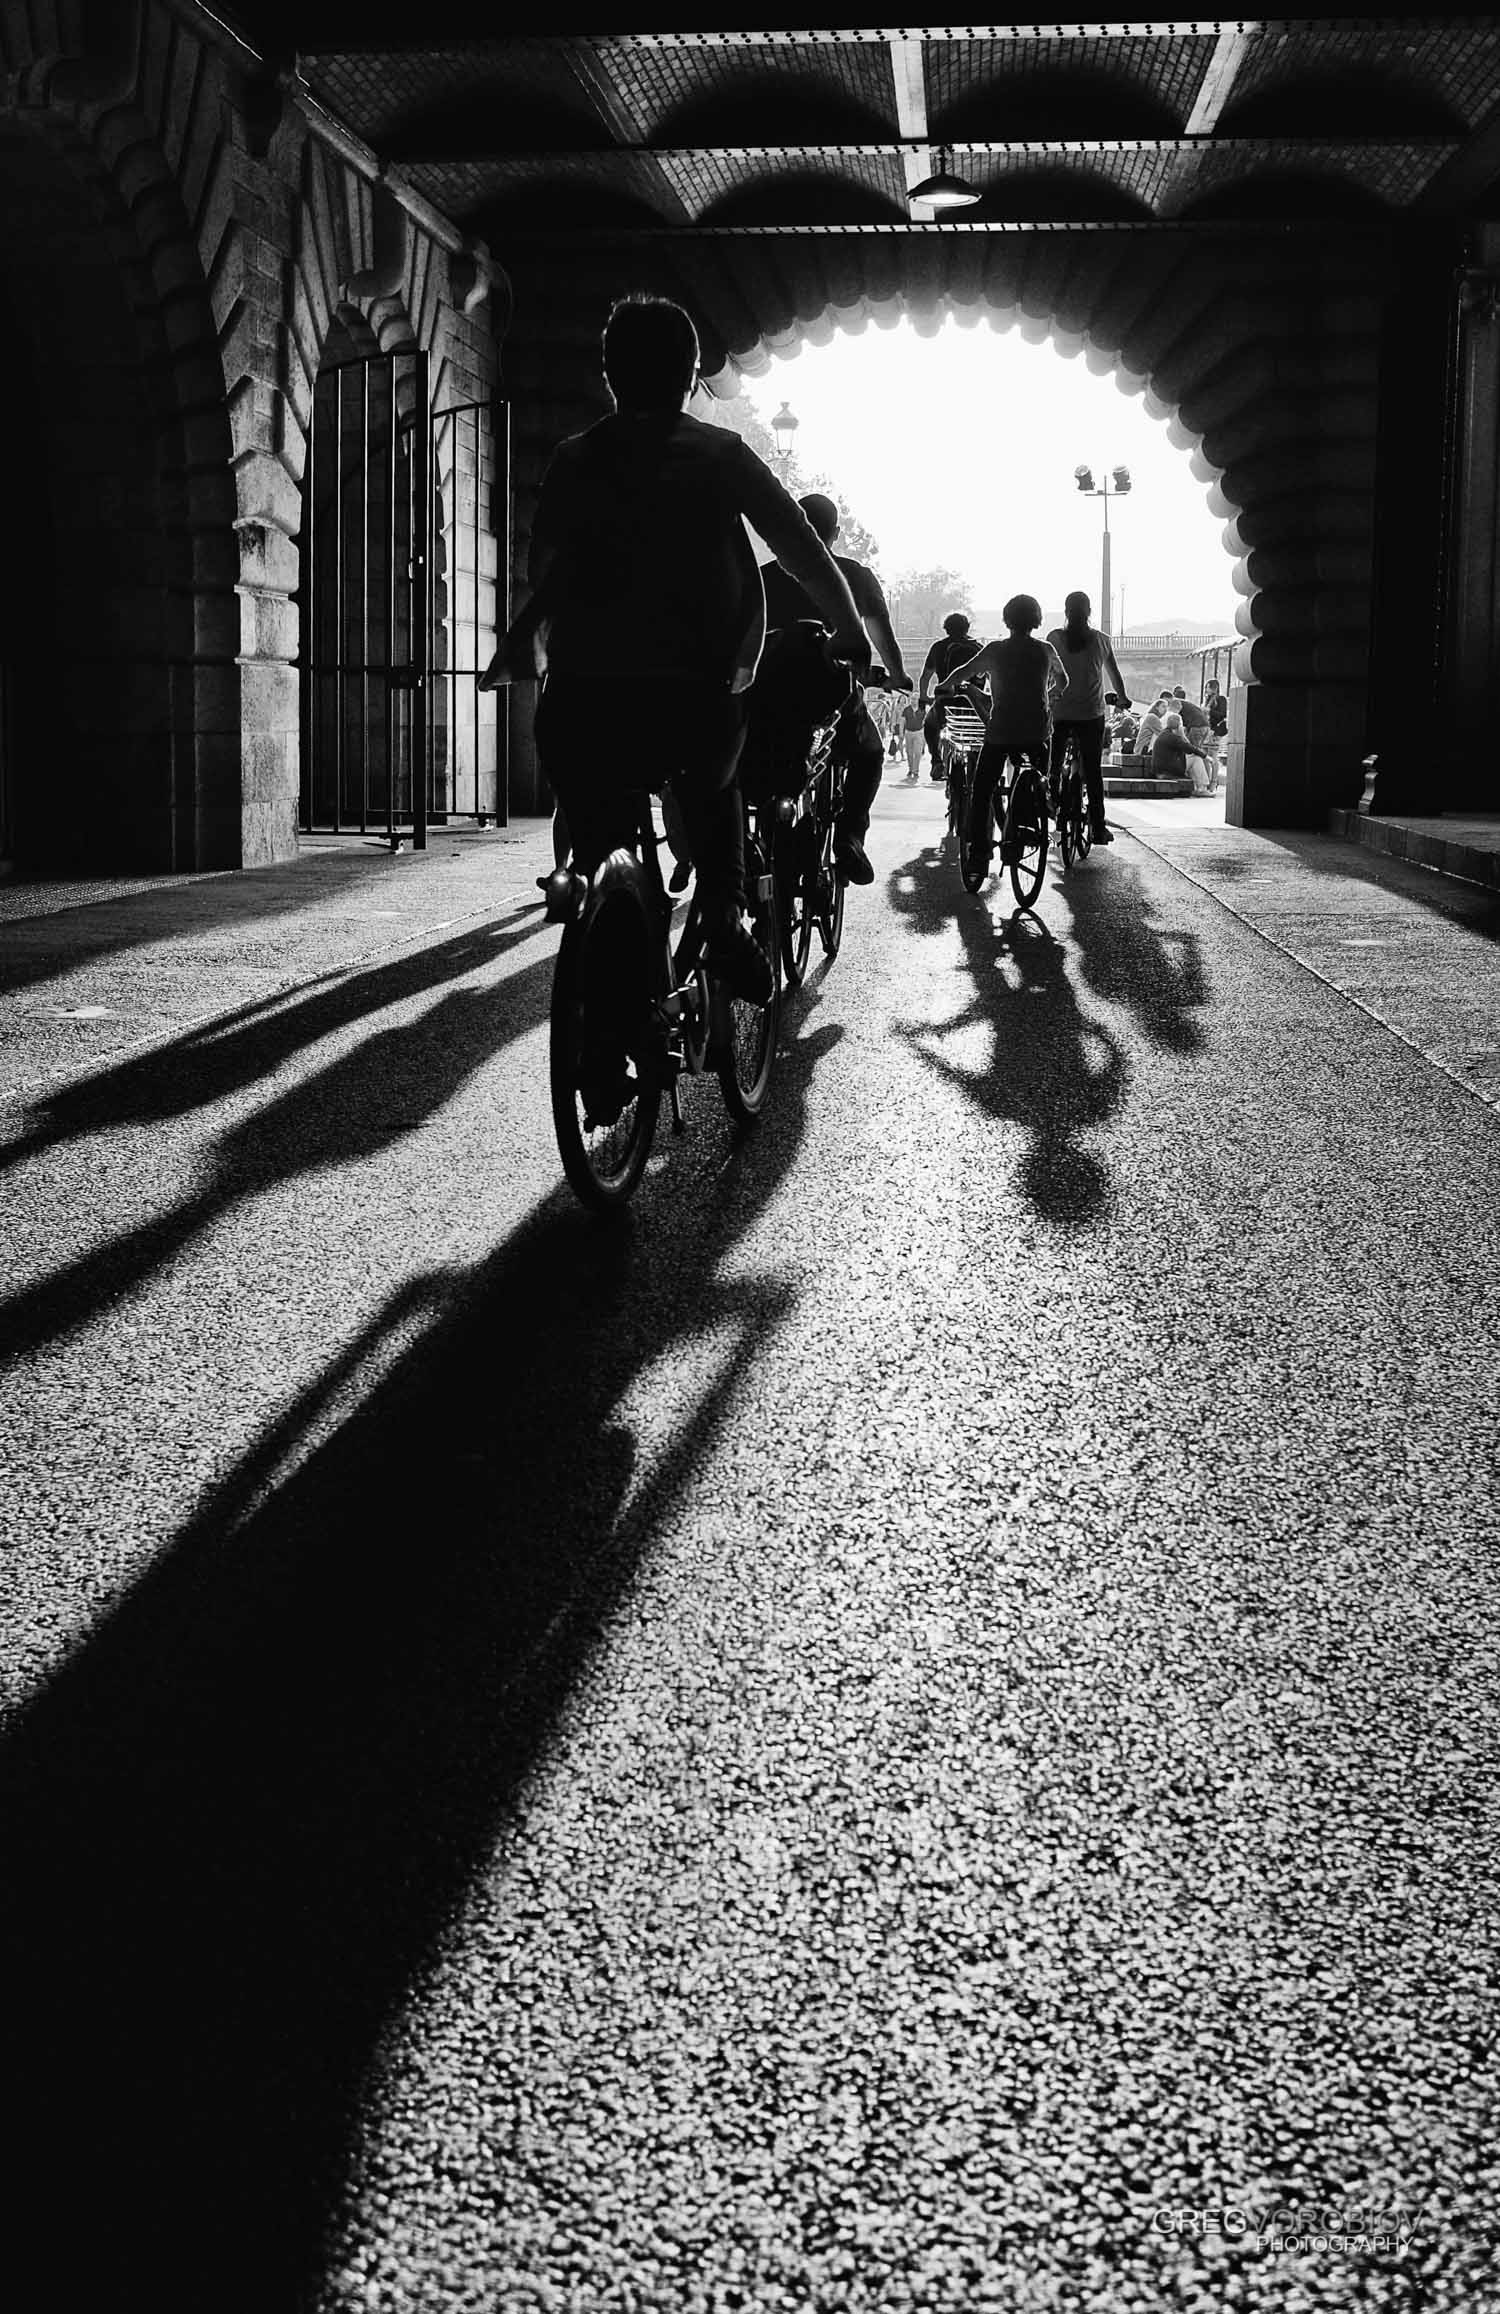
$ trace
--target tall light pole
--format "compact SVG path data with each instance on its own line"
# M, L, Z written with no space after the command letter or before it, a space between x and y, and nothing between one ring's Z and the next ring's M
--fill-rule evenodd
M1092 468L1085 464L1074 469L1074 479L1080 493L1101 499L1103 503L1103 522L1101 600L1100 608L1103 633L1110 635L1112 618L1110 560L1111 547L1108 510L1110 497L1128 494L1132 486L1129 470L1124 465L1116 466L1096 487Z
M780 477L784 484L789 471L792 455L793 437L801 424L785 400L770 422L780 468Z

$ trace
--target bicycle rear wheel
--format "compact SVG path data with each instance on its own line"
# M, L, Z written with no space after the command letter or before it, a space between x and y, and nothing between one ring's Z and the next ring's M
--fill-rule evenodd
M1089 856L1093 841L1093 825L1084 798L1081 774L1076 778L1074 799L1075 815L1075 857L1080 864Z
M1032 906L1042 888L1048 852L1049 831L1045 790L1036 769L1028 762L1017 774L1006 819L1006 836L1015 848L1009 870L1014 895L1021 908Z
M1070 770L1065 776L1059 790L1055 815L1060 853L1065 870L1071 868L1078 853L1078 828L1076 815L1075 776Z
M754 848L747 859L751 928L771 967L772 993L768 1002L761 1006L716 990L715 1017L722 1025L714 1062L726 1108L737 1124L749 1124L759 1116L766 1100L776 1055L780 998L777 974L778 935L773 876L766 869Z
M824 866L820 879L816 921L822 947L829 964L836 959L841 946L846 900L846 884L830 861Z
M553 978L549 1038L549 1077L554 1126L565 1176L580 1201L599 1212L615 1211L628 1202L643 1175L655 1135L662 1087L661 1070L651 1035L651 921L646 896L610 862L579 918L565 927Z
M810 961L817 877L816 828L809 816L792 825L778 824L773 838L780 953L785 986L793 990L800 987Z

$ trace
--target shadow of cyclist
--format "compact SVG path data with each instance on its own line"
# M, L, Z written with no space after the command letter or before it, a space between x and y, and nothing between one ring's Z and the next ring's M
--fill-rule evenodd
M1083 978L1097 996L1130 1009L1153 1044L1187 1055L1202 1051L1206 1040L1200 1015L1210 996L1200 937L1186 928L1163 925L1142 872L1116 848L1107 864L1090 862L1068 874L1063 886L1072 938L1077 944Z
M203 1108L265 1078L300 1050L381 1010L460 978L503 955L543 928L540 911L529 906L512 913L532 919L515 925L510 917L470 925L453 937L363 969L325 975L220 1015L144 1052L88 1075L27 1106L25 1131L0 1145L0 1171L88 1133L136 1122L165 1122ZM550 978L550 954L507 981L519 1034L541 1015Z
M312 2303L379 2047L469 1892L488 1871L507 1817L664 1527L746 1405L746 1381L797 1303L791 1277L746 1260L742 1242L797 1157L812 1070L833 1039L828 1032L788 1043L763 1129L727 1160L719 1135L648 1182L623 1227L601 1229L558 1193L473 1271L435 1270L403 1288L274 1422L150 1570L103 1617L0 1740L0 1801L6 1820L0 1959L15 2008L7 2053L7 2098L27 2124L10 2171L12 2261L31 2250L65 2275L69 2303L147 2303L161 2314L255 2314ZM707 1495L695 1512L694 1551L739 1547L732 1514ZM643 1429L630 1403L646 1374L678 1412ZM491 2190L504 2203L508 2155L499 2155Z
M952 861L932 847L894 872L888 884L892 905L918 933L957 936L973 992L962 1009L939 1023L897 1025L897 1031L933 1072L960 1089L988 1118L1020 1125L1028 1136L1019 1183L1037 1214L1058 1227L1095 1222L1107 1209L1112 1195L1108 1168L1080 1137L1106 1124L1121 1106L1127 1082L1127 1058L1115 1037L1082 1013L1065 946L1035 911L1016 908L1000 923L986 903L995 888L973 897L963 893Z

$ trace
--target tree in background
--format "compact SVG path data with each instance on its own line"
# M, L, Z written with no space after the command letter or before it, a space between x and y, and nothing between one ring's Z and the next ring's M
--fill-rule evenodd
M825 475L807 478L794 452L784 463L779 454L770 428L745 395L719 400L700 392L691 405L694 414L737 433L798 498L817 490L832 500L839 511L840 529L834 549L878 569L878 543L843 495Z
M973 613L973 589L970 581L960 573L942 566L924 571L904 571L893 580L888 592L894 624L903 641L915 645L920 638L924 648L940 635L944 616L953 611Z

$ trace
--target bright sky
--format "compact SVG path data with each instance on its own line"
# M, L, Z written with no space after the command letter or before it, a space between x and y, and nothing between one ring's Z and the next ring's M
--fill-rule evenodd
M1052 347L980 325L963 329L949 316L938 335L922 339L906 319L776 359L765 377L745 379L745 394L768 423L785 398L800 422L794 445L804 474L827 474L878 540L881 571L888 583L900 570L946 565L971 579L976 607L998 608L1012 592L1032 592L1050 611L1076 586L1087 590L1099 617L1103 503L1078 493L1072 471L1087 462L1097 481L1119 463L1131 469L1132 493L1109 504L1113 591L1128 628L1184 619L1232 628L1237 600L1222 527L1187 459L1135 397Z

